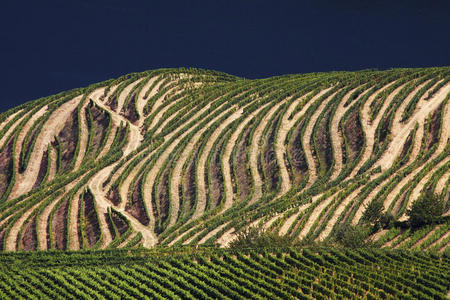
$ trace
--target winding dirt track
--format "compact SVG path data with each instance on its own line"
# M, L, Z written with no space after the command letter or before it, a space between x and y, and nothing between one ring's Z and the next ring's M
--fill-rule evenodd
M450 92L450 84L443 88L430 100L425 103L419 102L413 116L404 124L400 122L401 118L401 113L403 112L404 108L409 101L425 83L418 86L403 102L401 106L402 109L398 109L393 122L391 132L391 141L388 149L384 152L377 165L381 166L383 170L391 166L401 151L402 146L405 142L409 132L413 129L416 123L423 123L426 117L432 112L438 108L446 94Z
M8 236L6 238L6 245L5 250L8 251L16 251L17 249L16 244L18 237L19 232L22 227L24 223L33 212L39 205L39 203L38 203L24 213L12 226Z
M308 123L303 136L302 141L304 148L305 156L307 161L308 167L309 176L308 181L306 188L310 187L317 179L317 174L316 163L312 153L311 138L315 124L323 110L335 95L337 92L331 95L321 103L317 109L313 114L311 118Z
M13 133L16 128L30 113L31 112L27 112L16 121L14 122L10 128L6 131L4 135L0 140L0 148L4 146L4 144L8 142L10 139L11 134ZM4 127L6 125L5 123Z
M20 169L19 168L20 155L22 150L23 142L25 138L27 133L28 133L35 122L48 111L48 106L44 106L30 118L30 119L23 127L17 139L16 147L15 151L16 155L15 160L16 170ZM12 191L9 198L14 199L25 192L20 188L24 185L22 176L19 173L16 177L16 181Z
M387 108L396 94L402 89L404 85L401 86L394 90L385 100L378 114L375 119L371 122L370 112L371 110L370 105L376 97L392 85L395 82L391 82L379 90L368 98L361 110L360 116L361 118L361 124L363 128L363 132L365 133L365 146L363 154L360 160L355 167L349 177L355 177L357 173L363 164L368 160L369 160L372 153L375 141L375 137L376 129Z
M75 109L82 97L81 95L65 103L53 112L50 118L45 124L36 141L35 146L30 158L28 166L24 173L20 177L16 192L13 196L24 194L29 191L30 191L36 181L40 167L40 162L41 164L43 154L47 149L48 145L53 139L62 129L65 123L65 121Z
M0 130L1 130L15 117L20 113L24 111L22 109L12 114L8 117L2 122L0 124Z
M213 133L209 138L201 154L198 162L197 181L197 205L194 213L192 219L198 218L205 210L207 200L207 196L205 180L205 166L208 155L214 143L217 139L222 131L230 124L237 119L242 115L244 108L239 109L224 121L221 124Z
M117 102L117 107L116 111L119 115L123 109L124 103L131 90L145 78L140 78L125 87L122 91L118 97Z
M126 156L135 150L141 143L143 139L139 127L131 123L125 118L105 105L99 100L99 96L101 95L105 88L100 88L92 94L92 100L101 108L109 112L111 116L116 127L119 127L121 123L129 125L130 129L127 145L124 150L124 156Z
M292 215L284 222L279 231L279 235L286 235L289 229L300 214L304 212L310 205L309 203L307 204L305 204L299 207L298 212L297 212Z
M274 105L267 113L266 113L257 127L253 135L249 152L249 161L251 173L253 180L253 186L254 190L250 204L253 203L262 196L262 184L263 184L258 168L258 156L260 152L260 143L262 135L264 128L268 125L268 121L273 115L276 111L285 101L284 100Z
M339 103L337 109L332 117L330 131L331 143L332 143L334 159L334 168L331 176L330 181L335 179L339 174L342 170L343 166L343 162L342 145L343 144L342 133L339 129L339 124L342 119L344 115L351 106L351 104L344 108L344 105L355 90L360 87L356 87L356 88L348 92L342 99ZM360 95L356 101L361 97Z
M392 166L399 154L401 153L402 147L411 131L413 130L416 123L423 123L429 114L438 108L445 96L450 90L450 85L445 86L447 87L441 89L432 99L427 101L426 105L423 104L423 98L417 105L415 112L408 122L404 124L400 122L402 113L406 105L402 105L403 110L399 109L396 113L392 127L392 140L387 149L375 165L375 166L380 165L383 170ZM364 211L364 205L368 204L376 193L372 192L364 201L363 205L360 206L352 222L353 224L357 224L362 216ZM405 177L404 181L408 182L420 171L416 169L416 170ZM410 100L423 84L418 87L407 97L403 103L408 103ZM429 160L434 158L442 151L444 147L440 141L438 149L435 153ZM445 141L446 131L444 128L441 136ZM374 191L378 192L383 187L380 184ZM418 150L417 147L413 154L417 154ZM396 174L393 174L390 178L385 181L386 182ZM411 196L410 201L411 204L411 199L416 199ZM443 127L447 126L445 121Z
M79 120L79 125L81 129L80 131L79 142L79 152L74 165L74 169L77 170L79 169L81 165L86 154L87 149L87 145L89 137L89 129L88 129L86 117L85 112L86 106L87 108L88 101L86 101L82 106L80 111Z
M158 75L154 77L150 78L148 82L144 85L140 92L137 96L136 106L138 115L140 116L138 126L141 127L144 119L143 117L144 115L144 108L146 104L147 100L145 99L144 98L146 92L151 86L154 82L154 81L158 79ZM154 95L150 95L151 98ZM153 91L150 92L153 93Z
M238 138L242 131L251 119L252 119L263 109L269 104L266 104L253 112L242 121L230 137L225 147L222 166L223 165L224 182L225 190L225 198L224 205L222 209L222 212L227 210L232 207L235 197L233 190L231 170L232 167L230 163L233 149L235 146Z
M442 194L446 185L450 178L450 171L445 172L443 175L438 181L435 188L435 193L440 194Z

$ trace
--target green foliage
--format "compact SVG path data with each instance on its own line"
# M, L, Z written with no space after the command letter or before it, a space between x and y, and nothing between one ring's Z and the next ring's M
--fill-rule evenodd
M368 230L366 227L347 224L342 224L337 230L335 234L335 241L340 245L344 247L351 248L359 248L369 246L369 243L365 241L368 235Z
M409 222L413 228L417 228L425 225L430 224L436 223L444 211L444 202L430 190L428 190L414 202L409 210L407 210L407 214L409 217Z
M294 240L288 236L281 236L276 233L267 231L260 225L258 226L250 226L244 229L237 233L236 238L229 243L229 248L233 249L246 248L252 248L275 247L287 247L293 244Z

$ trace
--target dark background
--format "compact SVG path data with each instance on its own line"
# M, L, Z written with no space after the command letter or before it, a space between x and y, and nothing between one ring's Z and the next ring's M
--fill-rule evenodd
M1 0L0 5L0 33L1 111L30 100L65 90L84 86L128 73L163 67L194 67L217 70L248 78L261 78L279 74L374 68L441 66L450 64L450 1L376 0L367 1L349 0L259 1L255 0L225 1L76 0L49 0L35 1Z

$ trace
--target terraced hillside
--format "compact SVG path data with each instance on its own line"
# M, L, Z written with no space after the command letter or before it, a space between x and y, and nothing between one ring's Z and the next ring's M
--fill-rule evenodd
M432 191L449 206L450 142L450 67L416 69L397 69L381 71L338 72L282 76L256 80L248 80L217 72L192 69L163 69L133 74L26 103L0 115L0 246L3 250L96 249L144 246L218 243L225 247L234 237L236 232L250 225L262 224L268 231L315 241L331 240L342 224L359 224L365 209L372 201L380 201L397 220L404 220L407 209L426 192ZM375 233L374 240L382 246L443 250L450 245L450 226L448 222L414 231L396 228Z

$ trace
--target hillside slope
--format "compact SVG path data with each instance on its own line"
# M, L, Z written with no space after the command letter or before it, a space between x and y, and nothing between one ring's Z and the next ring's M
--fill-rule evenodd
M320 242L334 235L340 224L358 224L368 203L376 199L399 220L404 220L407 208L428 189L449 203L450 145L450 116L448 100L450 93L450 67L417 69L397 69L381 71L338 72L282 76L256 80L248 80L217 72L192 69L163 69L134 74L26 103L0 115L0 247L4 250L99 249L141 245L148 247L159 245L216 243L227 245L236 231L251 224L263 224L267 230ZM395 229L375 234L380 245L444 250L450 243L450 225L442 224L424 228L417 232Z

